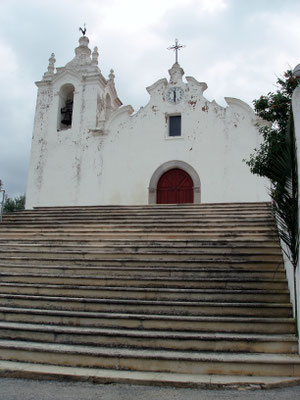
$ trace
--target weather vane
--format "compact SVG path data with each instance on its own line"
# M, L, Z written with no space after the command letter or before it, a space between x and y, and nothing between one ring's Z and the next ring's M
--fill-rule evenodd
M174 50L175 52L175 63L178 63L178 51L182 48L186 47L185 45L181 45L178 43L178 39L175 39L175 45L172 46L167 48L169 50Z
M86 23L84 23L84 27L83 30L80 26L79 29L79 31L81 31L84 37L86 33Z

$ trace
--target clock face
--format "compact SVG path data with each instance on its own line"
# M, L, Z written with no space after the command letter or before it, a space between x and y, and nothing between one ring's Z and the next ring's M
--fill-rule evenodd
M169 88L166 94L167 101L173 104L176 104L180 102L183 98L184 93L182 89L178 87L171 87L173 88Z

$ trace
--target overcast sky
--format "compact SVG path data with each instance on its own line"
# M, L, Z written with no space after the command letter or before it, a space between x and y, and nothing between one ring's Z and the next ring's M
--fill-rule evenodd
M110 68L115 69L115 81L119 97L124 105L130 104L137 110L148 102L148 94L145 88L163 77L168 77L168 70L174 62L174 52L165 50L178 38L180 43L187 46L179 53L179 61L187 76L193 76L198 80L209 84L205 95L211 102L214 98L220 105L225 106L224 97L238 97L251 105L252 100L275 89L276 77L281 75L283 71L300 63L300 0L0 0L0 113L1 121L0 144L0 175L9 198L25 193L37 89L33 82L41 79L47 69L49 56L54 51L57 66L63 66L74 57L74 48L78 46L79 29L86 21L90 47L99 46L99 66L104 76L108 76Z

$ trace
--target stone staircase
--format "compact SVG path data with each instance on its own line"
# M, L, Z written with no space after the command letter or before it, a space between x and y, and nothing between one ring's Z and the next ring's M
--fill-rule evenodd
M5 215L0 226L0 374L13 376L85 379L101 382L122 382L195 386L242 385L267 386L300 381L300 359L297 353L298 346L282 256L269 205L265 203L227 204L69 207L41 208Z

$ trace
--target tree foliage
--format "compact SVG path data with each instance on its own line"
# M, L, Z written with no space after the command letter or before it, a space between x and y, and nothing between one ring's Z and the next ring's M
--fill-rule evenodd
M291 98L294 90L298 84L297 80L293 77L292 70L287 70L282 77L277 79L277 90L259 98L253 101L256 114L261 118L269 122L269 126L264 126L259 129L263 139L260 146L250 158L247 162L252 173L269 178L272 184L270 195L273 201L273 208L279 230L279 234L281 238L287 246L288 250L288 256L295 268L298 260L298 183L295 138L294 127L291 108Z
M293 92L297 85L297 80L293 77L291 69L284 73L283 77L277 79L277 90L274 92L269 92L266 96L262 96L257 100L253 101L255 111L257 115L264 120L269 122L269 126L260 127L260 132L263 138L263 141L259 148L255 149L255 153L251 154L250 158L247 162L252 173L269 178L275 187L277 182L277 176L274 172L273 163L278 157L282 157L286 147L286 139L291 107L291 97Z
M285 252L294 267L295 274L298 261L299 237L298 214L298 169L297 164L295 135L291 103L292 94L298 83L294 77L290 69L284 73L283 77L277 79L277 90L259 98L253 102L256 114L261 118L269 122L269 125L261 127L260 130L263 140L260 146L250 158L247 162L252 173L269 178L272 184L270 192L273 205L273 211L277 224L279 236L286 246ZM296 287L294 287L294 294L296 300Z
M25 207L25 195L21 195L21 196L13 198L10 198L6 196L3 208L3 212L5 213L19 211L24 209Z

